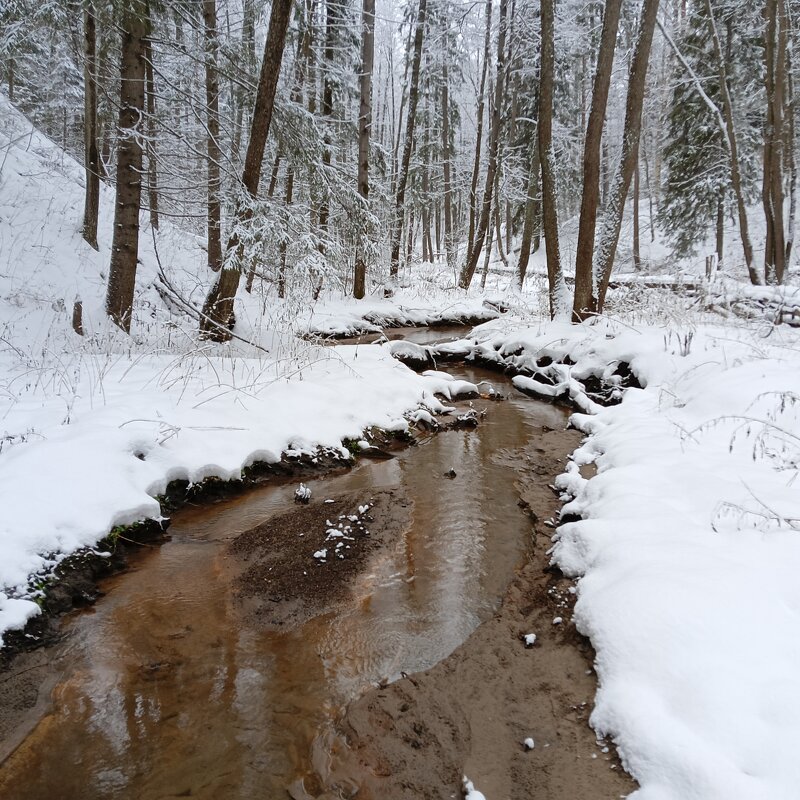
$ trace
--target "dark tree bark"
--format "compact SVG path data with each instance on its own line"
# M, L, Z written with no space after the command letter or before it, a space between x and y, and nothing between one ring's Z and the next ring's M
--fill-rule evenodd
M264 151L270 127L288 25L292 7L292 0L274 0L272 7L259 80L248 145L242 177L242 187L248 198L237 207L232 234L228 244L225 262L204 304L200 327L201 334L211 339L225 342L231 338L230 327L233 320L233 307L244 258L244 248L238 232L239 226L247 225L252 217L253 210L250 202L257 197Z
M115 215L108 284L105 304L106 312L123 331L130 332L131 319L138 257L143 158L141 141L145 132L143 128L145 96L145 43L148 10L146 0L131 0L123 9L120 20L121 36L120 100L118 134Z
M553 107L554 91L554 21L555 13L554 0L541 0L541 24L542 36L538 123L538 143L541 169L543 220L547 265L550 318L555 317L563 300L563 277L561 269L558 224L556 179L555 178L555 160L552 142Z
M97 114L97 93L96 22L93 4L88 2L84 14L84 39L85 51L84 74L84 115L85 199L82 234L86 242L97 251L99 249L97 240L100 182L100 159L98 145Z
M205 80L207 131L206 143L207 151L207 256L209 268L217 273L222 267L223 255L222 251L221 202L220 196L221 184L220 166L221 150L219 143L220 127L219 110L218 56L219 44L217 30L217 15L216 0L203 0L203 12L205 55Z
M285 235L281 241L279 251L278 290L278 295L282 300L286 295L286 267L288 244L287 238ZM291 207L293 200L294 176L294 167L290 164L287 169L285 188L285 207L287 210Z
M391 245L390 276L392 280L396 279L399 271L401 241L402 237L405 196L411 156L413 150L419 90L419 76L425 27L426 23L427 0L419 0L414 39L414 50L411 71L405 141L395 197L394 219L392 228Z
M453 220L451 170L451 148L449 82L449 74L446 60L443 67L441 96L442 130L443 207L444 245L448 264L452 265L455 258L455 251L453 233Z
M330 127L334 117L334 86L333 67L339 42L342 13L341 0L326 0L326 25L324 55L325 67L323 79L323 90L321 112L325 120L324 148L322 158L324 171L332 164ZM328 234L330 207L327 191L324 187L317 219L319 234L318 250L323 257L326 253L326 239ZM320 275L314 287L313 299L317 300L322 288L323 275Z
M540 191L539 183L540 165L538 149L538 144L534 141L531 151L524 218L517 271L518 283L521 289L525 280L532 245L535 228L538 221L537 205Z
M506 53L505 49L507 10L507 0L500 0L496 77L493 107L491 111L491 122L487 171L479 223L470 254L462 269L459 279L459 286L463 289L468 289L477 266L481 250L485 241L490 222L493 199L493 192L498 164L498 156L503 117L503 108L505 92L505 67ZM491 237L487 245L491 248Z
M791 25L791 16L788 20L789 25L788 32L791 45L786 52L786 78L787 98L785 115L786 121L786 143L787 165L789 176L789 211L784 262L784 267L786 271L790 270L795 228L797 198L796 196L797 172L795 150L795 103L792 56L794 41L793 29Z
M372 105L371 94L374 52L375 0L363 0L362 9L362 33L361 54L360 99L358 127L358 173L357 178L359 194L363 201L366 212L369 208L369 157L372 122ZM366 263L362 246L357 249L354 273L353 296L357 299L363 299L366 291Z
M158 230L159 224L158 191L156 144L156 112L152 44L150 38L150 30L148 24L148 35L145 41L145 56L146 103L147 111L146 125L147 133L146 147L148 170L148 203L150 222L153 228Z
M784 201L783 186L783 152L784 138L783 121L785 88L787 37L786 9L783 0L767 0L764 10L766 29L764 54L765 66L764 78L767 106L764 133L762 199L766 222L764 277L766 284L781 284L784 277L785 242L783 212Z
M467 260L470 261L475 235L475 228L477 208L477 187L480 170L485 101L485 92L490 52L491 34L492 0L486 0L486 15L483 59L476 117L477 121L476 141L469 199L469 224L467 246Z
M626 104L626 112L621 159L616 175L604 221L597 260L598 294L596 307L590 311L602 312L606 293L614 263L626 198L638 158L642 111L651 46L656 23L659 0L644 0L638 27L638 38L630 66Z
M638 160L634 168L633 185L632 210L633 226L633 264L635 272L641 270L640 233L639 205L640 193L640 180L639 165Z
M720 198L717 203L716 226L716 243L717 269L721 269L723 264L724 244L724 220L725 206L724 199Z
M583 188L576 255L573 321L583 320L592 305L594 289L593 261L597 216L601 194L601 165L603 129L611 78L622 0L609 0L605 6L601 36L584 148L583 175Z

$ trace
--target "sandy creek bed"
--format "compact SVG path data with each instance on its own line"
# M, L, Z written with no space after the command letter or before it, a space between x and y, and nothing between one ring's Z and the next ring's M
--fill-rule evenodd
M569 624L552 625L555 615L570 619L570 583L546 569L550 529L542 525L558 508L549 484L580 437L565 429L566 411L519 396L503 379L479 370L456 368L457 378L489 380L510 396L504 401L475 400L487 417L476 431L452 431L428 437L389 460L360 462L352 471L309 481L313 501L306 507L292 505L296 481L277 482L210 507L185 509L174 517L170 540L158 547L143 547L128 571L103 582L104 597L90 610L66 618L62 643L18 658L9 674L0 675L0 758L15 748L0 767L0 798L288 798L459 798L460 777L465 772L489 798L617 798L635 788L610 753L603 753L587 723L594 686L591 650ZM355 516L344 545L327 533ZM526 650L519 636L538 632L537 646ZM537 741L533 752L524 753L520 742L529 735Z

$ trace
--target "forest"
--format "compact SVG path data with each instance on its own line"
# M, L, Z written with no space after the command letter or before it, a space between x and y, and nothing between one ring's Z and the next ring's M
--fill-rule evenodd
M6 800L198 797L380 798L725 800L791 800L800 795L800 583L800 281L794 249L797 209L797 0L0 0L0 795Z

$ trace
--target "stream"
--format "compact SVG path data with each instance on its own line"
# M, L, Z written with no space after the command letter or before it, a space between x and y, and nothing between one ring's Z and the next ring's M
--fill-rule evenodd
M360 460L350 472L306 481L316 502L338 493L401 487L413 503L412 522L399 541L373 552L340 607L288 630L264 630L246 622L230 591L228 543L273 515L291 510L298 479L272 483L208 507L188 507L174 515L169 538L162 546L140 548L127 571L103 582L104 597L91 608L64 620L64 641L56 647L59 672L49 709L0 769L0 795L5 800L204 797L223 798L287 797L287 788L319 769L326 748L320 746L347 704L377 683L428 668L447 656L496 611L512 576L524 560L532 523L518 505L514 455L534 441L543 428L565 428L567 411L517 394L505 378L479 369L458 367L451 374L471 382L489 381L508 397L504 402L475 401L476 408L487 408L486 418L475 431L452 431L426 437L387 461ZM455 331L415 331L418 344L452 338ZM444 476L453 467L456 478Z

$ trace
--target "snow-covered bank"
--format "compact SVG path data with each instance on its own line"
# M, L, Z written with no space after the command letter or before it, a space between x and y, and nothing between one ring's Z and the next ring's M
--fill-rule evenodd
M255 460L276 461L285 453L342 447L342 438L359 436L366 426L405 427L403 414L419 407L440 408L432 393L451 391L444 378L417 376L377 347L324 349L297 340L291 333L313 318L316 306L291 307L271 298L268 314L266 294L241 292L237 304L238 334L250 341L219 345L197 341L197 320L169 305L158 291L159 263L186 300L199 307L213 277L206 267L201 241L164 221L155 237L143 214L132 336L124 336L105 320L103 304L112 230L113 192L102 186L98 253L81 240L83 168L37 130L0 94L0 354L0 505L0 632L21 626L38 608L29 593L29 576L47 571L78 547L93 545L114 526L161 513L156 498L173 479L235 478ZM434 313L434 305L406 292L393 303L378 302L388 315L404 304ZM84 337L71 328L72 303L82 300ZM334 296L331 304L339 318L345 305Z
M738 800L797 798L800 777L795 745L800 741L800 582L800 493L797 482L800 459L800 336L786 327L770 328L768 338L754 329L706 326L684 331L603 322L585 326L551 323L518 330L492 322L476 330L472 343L443 347L509 363L517 370L561 376L563 386L588 414L574 414L573 421L590 435L558 483L568 501L555 537L554 560L567 574L579 576L575 623L596 647L599 688L592 723L600 735L613 735L625 765L642 787L634 796L651 800ZM627 388L620 404L603 409L580 391L586 376L605 376L613 384L616 365L627 362L643 388ZM579 464L596 462L598 475L587 481L579 475ZM527 378L526 388L552 395L552 387Z
M36 396L11 408L4 421L6 429L30 431L14 443L7 443L0 461L3 510L0 542L0 631L22 625L38 608L29 596L28 577L53 567L61 558L82 546L93 545L114 526L161 514L157 498L172 480L185 479L195 483L212 476L226 480L239 478L243 468L257 461L276 462L285 454L313 453L319 447L341 450L344 438L359 438L364 427L375 426L390 430L406 429L403 414L422 405L431 411L442 409L433 392L450 393L447 379L435 376L417 376L379 347L342 347L322 353L319 361L289 379L276 376L275 365L204 357L176 366L168 356L118 360L102 378L102 398L98 397L88 378L76 387L68 425L64 423L64 399Z

